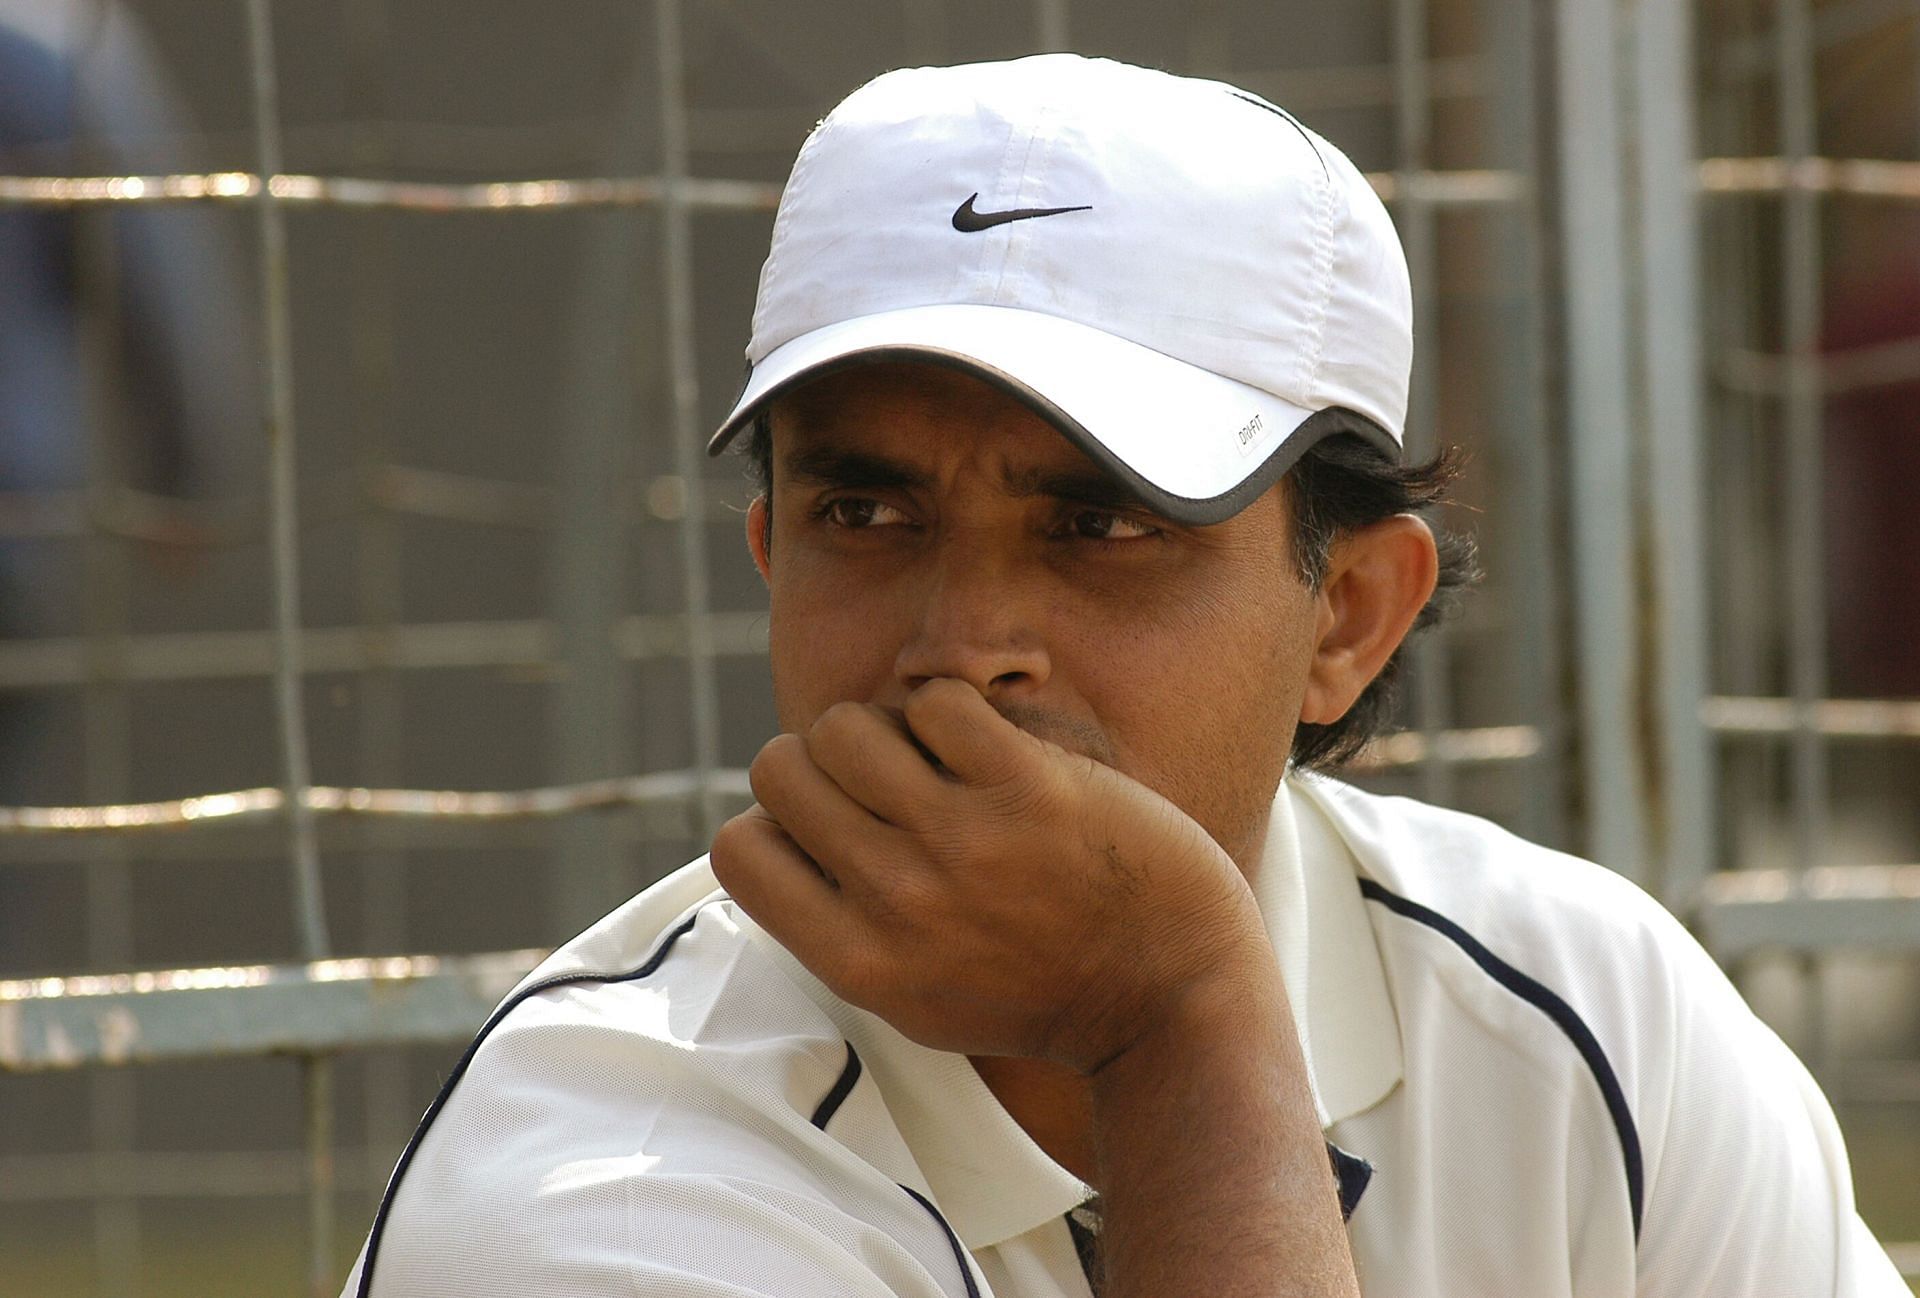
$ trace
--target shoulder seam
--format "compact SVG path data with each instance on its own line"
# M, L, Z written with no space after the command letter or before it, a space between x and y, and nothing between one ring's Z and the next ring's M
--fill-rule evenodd
M1614 1126L1621 1149L1629 1198L1634 1238L1637 1244L1641 1231L1644 1192L1642 1155L1636 1126L1619 1080L1596 1035L1569 1003L1554 991L1500 958L1458 924L1434 910L1388 890L1369 878L1358 879L1361 894L1396 914L1437 931L1458 946L1491 978L1545 1014L1568 1037L1594 1076Z

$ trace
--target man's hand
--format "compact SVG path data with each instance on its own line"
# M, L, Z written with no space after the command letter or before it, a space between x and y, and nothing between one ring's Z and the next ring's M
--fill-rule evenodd
M842 999L873 1012L923 1045L952 1052L1046 1058L1090 1076L1173 1018L1188 995L1272 983L1278 976L1257 907L1236 865L1198 824L1161 796L1110 768L1019 730L964 681L940 678L913 692L901 716L876 706L842 703L826 711L804 735L780 735L765 746L750 769L757 805L725 824L711 845L714 875L742 907Z

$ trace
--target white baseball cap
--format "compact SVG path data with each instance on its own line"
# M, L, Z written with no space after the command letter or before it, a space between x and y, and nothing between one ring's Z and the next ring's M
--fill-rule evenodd
M1218 523L1260 496L1315 441L1334 432L1356 433L1399 460L1412 352L1410 289L1404 254L1384 206L1348 158L1281 109L1234 86L1063 53L1006 62L888 72L853 92L814 129L802 147L780 202L755 304L746 388L708 447L716 454L779 394L833 369L877 361L917 360L961 367L1025 400L1155 510L1184 523Z

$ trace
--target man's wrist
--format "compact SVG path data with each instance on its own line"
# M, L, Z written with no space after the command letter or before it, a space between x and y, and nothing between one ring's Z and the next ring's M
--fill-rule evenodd
M1264 962L1252 959L1186 986L1149 1030L1091 1075L1096 1181L1103 1202L1106 1290L1114 1298L1194 1292L1240 1295L1353 1295L1357 1288L1303 1056L1283 984L1269 951ZM1217 1246L1223 1227L1242 1245L1223 1251Z
M1304 1070L1286 993L1274 956L1263 940L1257 949L1233 963L1221 962L1204 978L1189 980L1165 996L1158 1012L1127 1045L1088 1074L1095 1094L1141 1084L1163 1070L1190 1067L1194 1057L1222 1047L1234 1052L1273 1053Z

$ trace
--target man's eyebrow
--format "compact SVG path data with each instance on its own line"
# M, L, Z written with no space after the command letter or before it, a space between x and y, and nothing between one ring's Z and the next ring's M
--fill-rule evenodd
M909 464L873 453L830 447L798 449L782 461L788 479L815 486L876 489L887 488L922 489L931 484L931 476ZM1137 510L1143 506L1139 496L1114 477L1092 466L1082 468L1009 470L1002 479L1004 489L1015 498L1046 497L1102 509Z
M1090 466L1085 468L1044 470L1034 469L1010 471L1003 480L1007 492L1017 497L1042 496L1097 508L1119 511L1143 509L1141 497L1112 475Z
M902 462L870 453L826 447L801 449L783 458L783 466L789 479L820 486L859 488L923 488L931 482L928 475Z

